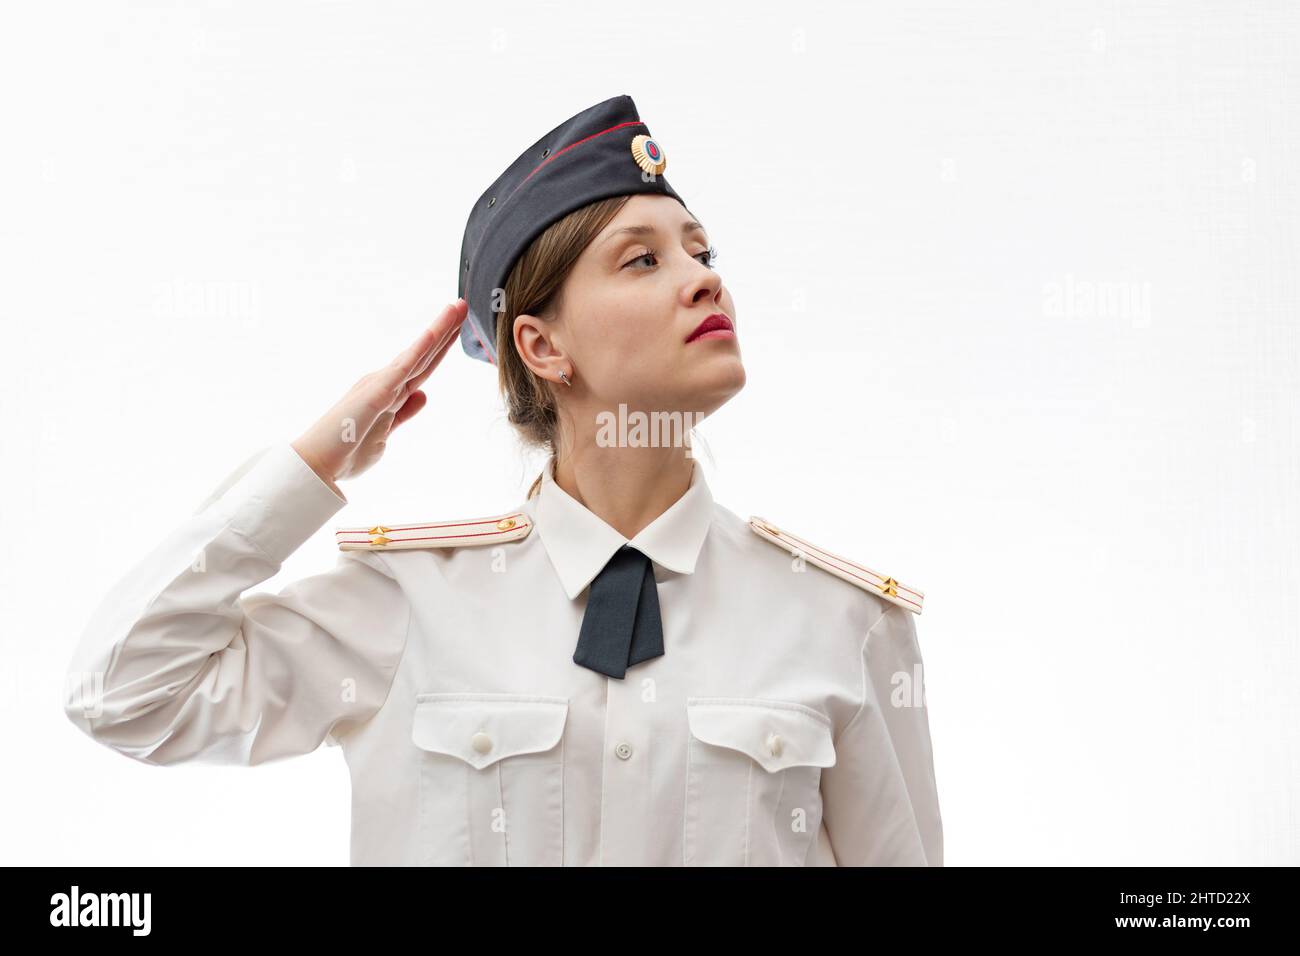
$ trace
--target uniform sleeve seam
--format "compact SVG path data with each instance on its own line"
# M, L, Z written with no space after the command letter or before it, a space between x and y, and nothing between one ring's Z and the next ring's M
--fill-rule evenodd
M840 741L858 721L865 709L868 698L867 691L867 684L868 672L866 660L867 646L872 635L881 622L886 618L893 608L886 608L878 617L868 630L862 642L859 655L861 666L861 704L833 742L836 747Z
M233 517L223 527L222 532L229 531L237 535L252 546L262 557L277 569L276 574L283 566L283 559L277 559L270 555L254 535L242 530L235 526Z
M375 712L375 716L383 711L392 695L393 690L396 684L396 678L409 648L411 627L413 620L413 609L409 596L405 602L407 607L407 621L401 651L396 662L394 663L393 670L384 699Z
M403 637L401 651L393 667L384 699L372 713L363 718L363 721L369 721L379 714L387 704L392 695L393 689L396 683L396 676L406 656L413 619L413 607L408 595L403 593L404 602L407 608L407 620ZM397 585L396 576L388 562L379 554L369 551L367 552L383 566L383 572ZM367 566L365 559L360 557L360 552L342 552L343 557ZM335 738L340 743L353 732L350 728L344 735Z
M407 608L407 621L401 651L395 664L384 699L375 712L376 715L384 709L392 695L393 690L396 684L396 678L409 648L411 629L414 615L413 604L409 595L403 593L404 602ZM396 576L387 560L382 556L371 552L378 561L382 564L392 580L400 588Z

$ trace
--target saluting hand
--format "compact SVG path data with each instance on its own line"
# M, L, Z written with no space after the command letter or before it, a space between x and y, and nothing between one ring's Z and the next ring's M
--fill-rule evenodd
M321 478L333 487L335 480L357 477L382 457L389 435L396 427L419 412L426 404L427 396L419 389L457 338L469 307L462 299L443 309L434 323L388 365L362 377L335 406L292 443L292 447Z

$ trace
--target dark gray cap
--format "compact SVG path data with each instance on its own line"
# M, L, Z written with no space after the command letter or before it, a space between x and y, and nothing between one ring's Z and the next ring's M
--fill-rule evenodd
M652 193L669 195L686 205L663 177L667 161L661 145L652 138L631 97L623 94L603 101L564 121L523 152L482 194L469 215L462 243L457 294L468 301L468 315L460 334L462 346L470 356L496 365L495 331L504 285L516 260L547 227L577 209L602 199L629 194Z

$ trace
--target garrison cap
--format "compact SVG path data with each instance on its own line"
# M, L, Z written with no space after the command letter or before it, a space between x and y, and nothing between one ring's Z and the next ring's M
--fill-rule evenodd
M668 195L685 204L663 176L667 163L662 146L652 138L630 95L620 95L591 106L560 124L523 152L484 192L470 212L463 239L459 268L458 295L468 302L468 314L459 334L463 348L471 357L497 365L495 334L502 291L515 261L546 228L575 210L602 199L629 194L652 193Z

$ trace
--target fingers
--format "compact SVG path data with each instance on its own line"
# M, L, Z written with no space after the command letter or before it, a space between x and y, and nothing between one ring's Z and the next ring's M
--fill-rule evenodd
M458 310L458 316L449 325L442 339L436 342L429 348L408 377L408 391L413 390L420 383L410 384L416 378L427 372L430 363L436 354L442 351L449 341L458 337L460 329L467 315L467 306L462 304ZM423 382L423 377L418 380Z
M433 343L440 339L441 335L437 328L442 317L440 314L439 320L422 331L415 341L395 357L385 371L392 370L401 374L404 379L427 352Z
M442 342L447 332L450 320L454 319L458 310L455 303L444 308L432 324L421 332L417 339L395 357L391 363L379 370L375 377L387 388L395 393L400 387Z
M349 399L350 404L358 400L364 402L365 412L355 415L359 430L365 433L380 424L387 427L381 416L393 416L427 376L458 337L458 331L468 312L468 306L462 299L443 308L433 324L422 331L419 337L388 365L365 377L357 384L356 399ZM414 414L418 407L413 407L410 414Z
M418 389L440 363L447 352L456 341L458 337L454 328L446 340L434 351L430 355L422 370L409 380L406 384L405 392L412 393Z
M399 358L397 363L402 370L403 381L409 379L423 370L434 353L445 344L447 337L457 333L461 324L467 315L468 307L464 300L459 300L443 308L435 320Z
M421 391L413 391L396 413L393 420L392 427L394 429L419 412L427 403L427 395Z

